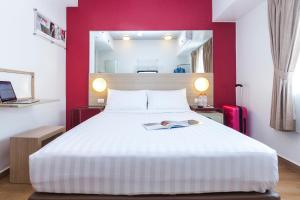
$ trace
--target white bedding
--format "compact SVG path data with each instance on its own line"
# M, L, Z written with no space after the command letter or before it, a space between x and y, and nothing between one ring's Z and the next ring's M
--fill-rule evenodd
M63 193L102 194L122 195L153 194L174 194L249 191L263 192L274 189L278 179L278 170L277 155L274 150L261 143L213 121L193 112L175 113L122 113L106 111L95 116L89 120L69 131L37 152L30 156L30 179L35 190L39 192ZM181 129L147 131L143 128L142 123L159 122L163 120L185 120L193 119L201 121L203 124Z

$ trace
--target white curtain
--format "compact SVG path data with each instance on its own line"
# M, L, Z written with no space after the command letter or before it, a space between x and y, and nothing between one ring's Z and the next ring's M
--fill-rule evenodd
M300 56L298 56L297 64L296 65L293 80L293 94L295 105L295 111L296 127L296 131L300 133ZM296 47L294 48L297 48L296 52L300 53L300 22L299 20L298 31L296 41Z
M272 54L274 66L273 91L272 96L271 118L270 123L271 127L277 130L290 132L291 131L295 131L296 126L294 114L295 105L293 101L293 80L294 72L298 55L296 37L297 39L298 24L300 16L300 0L268 0L268 8L269 24Z

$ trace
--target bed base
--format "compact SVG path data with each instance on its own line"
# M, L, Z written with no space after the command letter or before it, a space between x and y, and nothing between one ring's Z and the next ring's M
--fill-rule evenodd
M103 195L92 195L70 194L64 194L42 193L38 193L36 192L31 195L28 200L280 200L279 194L275 192L270 191L265 193L246 192L236 193L216 193L202 194L180 195L152 195L130 196L125 196Z

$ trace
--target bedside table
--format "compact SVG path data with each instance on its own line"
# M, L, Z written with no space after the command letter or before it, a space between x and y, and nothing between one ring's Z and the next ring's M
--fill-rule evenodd
M212 108L214 107L205 108L191 107L192 110L202 115L219 123L224 124L224 117L223 110L219 108Z
M76 126L90 118L103 111L105 107L104 106L102 107L82 107L76 108L71 111L71 128L75 127Z

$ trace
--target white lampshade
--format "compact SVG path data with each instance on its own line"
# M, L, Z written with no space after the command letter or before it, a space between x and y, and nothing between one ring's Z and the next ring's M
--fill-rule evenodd
M204 92L208 90L209 86L209 82L206 78L202 77L198 78L194 83L194 85L197 91L202 92Z
M106 81L102 78L97 78L94 80L93 81L92 85L94 90L98 92L102 92L106 89L107 85Z

